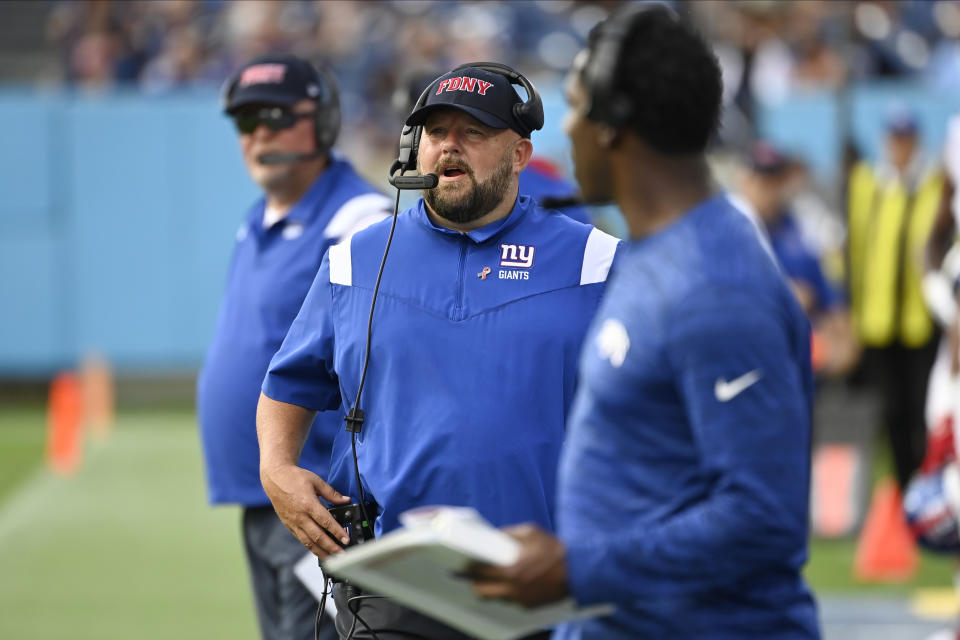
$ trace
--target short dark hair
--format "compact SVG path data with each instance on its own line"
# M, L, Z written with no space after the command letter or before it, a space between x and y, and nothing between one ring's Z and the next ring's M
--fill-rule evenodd
M647 6L634 17L621 46L610 90L628 97L631 106L623 124L656 150L665 154L680 154L703 152L718 129L722 102L722 81L719 63L711 48L701 36L671 10L661 5ZM603 32L602 26L590 33L590 47L592 51Z

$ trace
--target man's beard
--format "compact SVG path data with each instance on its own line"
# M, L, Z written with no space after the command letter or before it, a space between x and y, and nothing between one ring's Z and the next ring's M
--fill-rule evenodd
M473 170L464 163L458 162L457 167L464 171L472 186L466 193L450 194L444 192L458 187L452 185L443 185L423 192L425 201L436 214L451 222L461 224L471 222L487 214L497 207L503 200L510 183L512 172L511 154L509 149L490 177L481 183L476 182ZM439 161L435 172L440 174Z

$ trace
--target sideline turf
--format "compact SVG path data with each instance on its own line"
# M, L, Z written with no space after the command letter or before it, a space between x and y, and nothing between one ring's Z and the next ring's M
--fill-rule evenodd
M88 439L83 467L75 477L59 478L45 472L22 474L26 460L18 461L20 484L0 499L0 638L57 640L192 639L224 638L253 640L257 635L239 537L239 512L234 508L212 509L205 504L201 464L193 415L190 411L121 413L116 427L104 443ZM7 446L11 443L31 441L19 428L10 428L10 415L0 410L0 467L5 469L12 459L32 450L30 445ZM32 423L21 414L11 422Z
M21 640L208 639L255 640L257 633L239 536L239 512L234 508L212 509L205 504L201 461L193 414L190 409L122 412L113 431L104 443L88 438L81 472L69 479L46 474L42 466L45 419L41 407L0 408L0 638ZM850 577L855 541L813 541L806 575L818 594L908 595L919 587L943 587L951 584L952 564L949 559L926 555L916 578L905 585L860 586Z
M25 406L21 407L0 409L0 505L8 493L38 467L42 461L46 424L44 415L39 407Z

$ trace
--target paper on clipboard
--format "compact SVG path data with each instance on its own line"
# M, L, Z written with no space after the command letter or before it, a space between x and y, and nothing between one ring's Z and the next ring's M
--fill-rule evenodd
M400 603L483 640L510 640L567 620L607 614L614 610L608 604L579 609L571 599L529 610L516 603L479 598L474 592L472 582L459 575L471 561L478 561L505 566L513 563L519 552L519 545L514 539L489 524L473 509L457 507L432 507L406 513L400 518L404 526L380 538L327 558L323 563L324 570L363 588L392 598Z

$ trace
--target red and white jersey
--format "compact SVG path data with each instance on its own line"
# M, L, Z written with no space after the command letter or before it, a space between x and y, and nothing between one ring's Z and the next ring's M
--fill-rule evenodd
M955 187L960 187L960 113L952 116L948 122L946 138L943 153L943 161L946 172ZM956 228L960 229L960 188L956 188L954 192L952 203L952 207Z

